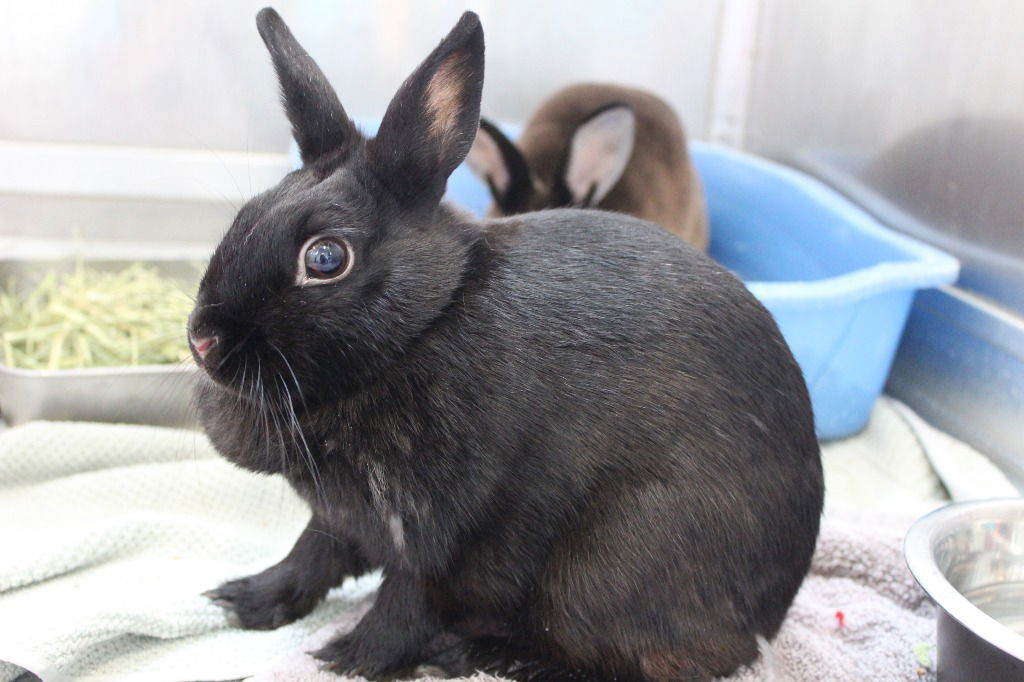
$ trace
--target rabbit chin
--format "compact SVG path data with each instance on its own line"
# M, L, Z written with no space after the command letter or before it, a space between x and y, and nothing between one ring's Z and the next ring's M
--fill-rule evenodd
M242 388L241 381L231 376L226 376L223 372L217 371L217 367L210 367L200 362L197 364L200 370L198 374L199 381L219 388L244 397Z
M271 384L273 378L266 375L258 377L252 371L243 376L228 376L202 368L198 375L196 386L197 391L207 396L217 395L226 404L257 414L261 413L271 404L283 406L284 397Z

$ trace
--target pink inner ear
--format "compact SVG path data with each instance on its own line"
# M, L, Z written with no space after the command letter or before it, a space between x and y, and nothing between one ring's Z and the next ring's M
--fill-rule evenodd
M429 133L441 142L442 146L446 146L457 125L463 97L463 87L462 76L467 56L463 53L456 52L445 59L431 78L426 90L426 105L427 113L430 118Z
M504 194L508 189L511 179L499 147L493 138L484 129L480 127L475 138L466 160L473 172L481 178L490 178L497 192Z
M587 206L596 206L619 180L631 157L635 138L635 116L632 110L625 106L614 106L580 125L574 135L571 145L568 165L565 174L565 181L576 203L581 204L587 199Z

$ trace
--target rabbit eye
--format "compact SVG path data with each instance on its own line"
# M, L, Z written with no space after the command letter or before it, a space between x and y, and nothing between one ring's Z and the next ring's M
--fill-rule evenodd
M334 276L344 267L346 259L345 249L340 243L329 240L321 240L310 246L307 250L305 256L307 271L311 276L324 278Z
M300 264L298 280L299 285L315 284L324 283L339 279L350 271L353 261L351 248L346 241L333 238L315 238L304 245L300 258Z

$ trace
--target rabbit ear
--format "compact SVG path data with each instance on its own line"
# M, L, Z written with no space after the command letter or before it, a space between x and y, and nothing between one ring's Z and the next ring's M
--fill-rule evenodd
M275 9L266 7L257 14L257 28L270 54L279 80L283 104L292 126L293 135L299 147L303 163L308 165L326 155L343 149L360 135L344 110L335 92L318 66L296 40Z
M481 118L478 132L466 160L473 172L488 183L495 202L502 213L507 215L523 211L534 186L528 164L517 148L496 126L486 119Z
M573 136L563 180L575 206L592 207L598 204L619 180L628 163L632 153L635 139L635 114L630 106L620 103L613 103L596 111L578 126Z
M377 175L388 187L392 194L403 203L439 202L444 192L447 178L467 155L478 127L484 67L484 50L483 31L476 13L465 12L450 33L403 84L392 100L382 120L377 137L368 143L368 150Z

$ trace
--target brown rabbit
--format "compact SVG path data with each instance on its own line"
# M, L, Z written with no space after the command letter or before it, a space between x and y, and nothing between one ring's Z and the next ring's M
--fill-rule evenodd
M648 92L616 85L584 83L566 87L541 104L514 145L495 125L484 119L467 160L474 172L488 183L495 201L489 213L496 217L555 207L597 208L632 215L658 224L701 249L706 249L709 237L703 197L698 176L690 160L681 122L666 102Z

